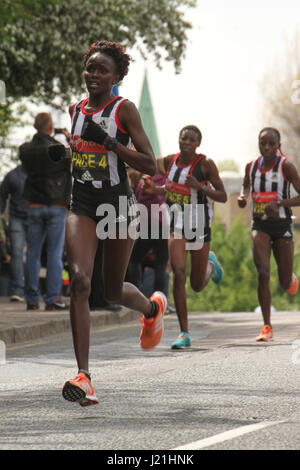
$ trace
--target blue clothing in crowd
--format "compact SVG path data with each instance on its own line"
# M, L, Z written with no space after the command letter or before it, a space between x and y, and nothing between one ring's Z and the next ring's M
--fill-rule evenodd
M39 132L33 136L32 140L21 145L19 149L21 160L28 174L25 184L23 196L29 201L29 222L27 251L25 271L26 275L26 284L25 295L28 310L39 308L40 291L39 286L39 277L42 248L45 241L47 245L46 280L46 290L43 296L46 310L53 310L66 308L65 304L59 300L62 288L63 254L65 231L65 224L71 187L70 159L64 158L55 162L49 157L48 147L59 142L44 132Z
M9 211L9 215L18 218L26 219L28 216L28 211L29 205L28 201L24 199L23 193L25 181L27 177L27 174L21 164L15 168L7 173L2 182L0 188L0 210L2 214L5 210L7 201L10 197Z
M9 200L9 224L8 231L11 250L10 273L10 294L12 301L16 296L21 299L24 295L24 249L28 238L28 225L29 203L23 196L23 192L27 174L22 165L18 166L6 174L0 186L0 210L3 214Z

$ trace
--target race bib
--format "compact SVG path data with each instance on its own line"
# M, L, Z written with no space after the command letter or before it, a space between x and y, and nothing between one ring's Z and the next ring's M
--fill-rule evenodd
M74 136L72 144L72 174L74 178L84 181L102 181L110 179L109 164L108 155L104 146L91 142L87 142L81 139L80 136Z
M260 218L265 215L265 208L268 203L272 201L277 201L278 199L278 195L277 191L272 191L274 192L252 192L251 195L253 203L253 213L254 217L259 218Z
M190 188L185 185L168 180L167 180L165 184L166 194L166 200L169 205L176 204L178 204L182 206L186 204L189 204L190 200Z

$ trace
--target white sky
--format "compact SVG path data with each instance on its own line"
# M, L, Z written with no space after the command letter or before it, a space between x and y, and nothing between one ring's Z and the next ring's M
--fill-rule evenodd
M178 135L181 128L188 124L195 124L201 129L203 136L201 151L217 162L229 158L237 162L242 173L246 163L258 155L257 140L259 130L269 123L262 121L261 85L265 73L285 49L286 41L300 26L300 0L198 0L196 9L187 10L186 17L193 23L193 29L189 33L186 55L179 75L175 75L174 66L170 63L165 63L161 71L150 61L146 63L135 51L128 51L136 61L131 64L129 72L119 90L119 94L139 105L141 90L146 67L162 156L178 151ZM69 120L67 116L57 116L56 127L69 126ZM29 127L29 136L35 130Z
M261 85L265 73L272 65L276 57L280 56L285 47L286 41L300 26L300 0L198 0L197 8L189 11L186 16L193 24L193 29L189 34L189 42L180 75L175 75L173 65L167 63L161 72L150 63L145 64L143 60L138 60L133 64L119 91L120 95L124 96L139 104L145 66L147 70L150 92L157 126L162 156L178 150L178 134L183 125L194 124L201 129L203 136L201 151L217 161L230 158L237 161L242 172L246 163L258 154L257 139L260 128L270 124L262 121Z

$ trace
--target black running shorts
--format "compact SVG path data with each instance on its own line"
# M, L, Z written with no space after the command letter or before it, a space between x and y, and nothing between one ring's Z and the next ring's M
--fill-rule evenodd
M277 240L281 238L289 240L293 240L293 228L291 219L284 219L273 221L257 219L253 219L252 224L251 230L253 231L255 230L263 232L269 235L272 241Z
M136 226L139 221L139 212L135 197L127 182L120 184L109 189L101 190L94 187L91 182L80 183L75 180L74 183L71 196L70 211L75 214L89 217L97 223L105 217L108 218L108 214L113 214L113 222L118 223L125 223L126 221L127 226L132 225L136 222Z

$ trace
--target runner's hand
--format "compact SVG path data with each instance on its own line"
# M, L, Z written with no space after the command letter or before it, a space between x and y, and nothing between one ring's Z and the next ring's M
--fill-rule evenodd
M237 199L238 205L240 208L244 208L247 204L247 200L245 196L239 196Z
M101 145L105 142L104 141L108 135L100 126L93 121L92 120L88 120L82 127L81 138L86 141L91 141L97 143Z
M265 208L265 214L269 216L273 216L274 218L274 215L278 215L279 209L277 202L278 201L272 201L268 203Z
M149 194L153 194L154 192L155 184L151 177L147 175L144 175L142 178L142 186L141 188L144 193Z
M203 186L193 175L188 174L186 177L186 185L198 191L202 190Z

